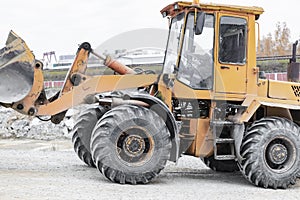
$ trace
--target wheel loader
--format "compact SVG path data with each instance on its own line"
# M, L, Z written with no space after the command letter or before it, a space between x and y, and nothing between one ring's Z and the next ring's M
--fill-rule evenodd
M164 169L167 161L176 162L183 154L198 157L210 168L216 171L229 172L240 171L249 182L257 186L267 188L286 188L296 183L296 179L300 176L300 139L299 135L300 111L300 84L296 82L281 82L259 78L259 70L256 65L257 20L264 10L259 7L253 7L199 3L199 1L187 2L179 1L162 8L161 13L169 22L169 33L162 72L158 74L140 70L136 71L117 62L110 57L103 57L95 52L89 43L84 43L79 46L74 62L67 75L62 89L55 96L47 97L43 83L43 64L36 59L24 41L11 31L4 48L0 50L0 101L2 106L11 108L23 114L50 120L54 123L61 123L67 110L79 104L88 104L87 108L79 115L72 131L74 148L80 159L90 166L95 167L107 178L113 182L124 184L139 184L148 183ZM86 76L85 72L90 53L102 60L105 65L115 71L115 75Z

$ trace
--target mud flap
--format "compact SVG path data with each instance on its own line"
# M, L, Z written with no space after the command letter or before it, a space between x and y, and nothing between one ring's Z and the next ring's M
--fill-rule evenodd
M23 98L27 96L31 89L33 84L34 74L35 57L34 56L23 40L12 31L11 31L6 42L6 46L0 50L0 103L11 103L22 100Z

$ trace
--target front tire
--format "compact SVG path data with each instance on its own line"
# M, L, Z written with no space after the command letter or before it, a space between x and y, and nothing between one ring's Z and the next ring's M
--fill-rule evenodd
M94 161L99 171L107 178L114 182L123 184L127 183L132 184L147 183L159 174L164 167L170 156L171 143L170 139L170 135L164 121L153 111L146 108L132 105L123 105L112 109L105 114L98 122L93 132L91 142L91 148Z
M79 114L79 115L72 130L73 136L72 135L72 140L74 148L74 150L80 159L89 166L92 167L96 167L92 159L90 148L90 142L92 131L97 122L107 110L103 107L98 105L94 105L94 106L88 108Z
M300 173L300 153L299 146L300 148L299 128L296 124L289 120L277 117L267 117L269 118L264 118L253 123L248 129L242 142L241 151L241 155L244 159L240 163L242 169L241 171L248 180L255 185L266 188L286 188L290 185L294 185Z

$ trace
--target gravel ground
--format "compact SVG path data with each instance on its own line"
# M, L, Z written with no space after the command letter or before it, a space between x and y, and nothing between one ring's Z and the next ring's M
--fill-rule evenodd
M85 166L77 157L72 148L70 140L55 140L51 141L2 139L0 142L0 200L13 199L79 199L223 199L281 199L299 199L300 187L299 180L296 185L286 190L280 190L264 189L256 187L248 183L240 173L217 173L205 167L199 159L187 156L182 157L176 165L169 163L164 171L152 183L145 185L121 185L112 183L104 178L96 169Z

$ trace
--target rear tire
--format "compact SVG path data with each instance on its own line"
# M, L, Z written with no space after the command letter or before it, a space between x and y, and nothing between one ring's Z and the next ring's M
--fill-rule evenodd
M91 142L91 148L94 161L98 169L105 177L114 182L124 184L126 183L133 184L147 183L159 174L164 167L170 156L171 143L170 138L170 134L163 120L154 112L146 108L132 105L123 105L112 109L105 114L98 122L93 131Z
M300 148L299 128L296 124L289 120L277 117L267 117L259 120L253 123L248 129L243 139L241 149L241 155L244 159L240 163L243 175L254 185L266 188L286 188L290 185L294 185L296 182L296 178L299 177L300 171L300 153L299 146Z
M96 167L92 159L92 157L90 151L90 142L92 131L97 122L105 112L106 110L102 107L97 105L95 106L89 107L89 108L80 113L78 117L72 130L73 135L72 140L74 148L74 150L80 159L89 166L92 167Z

